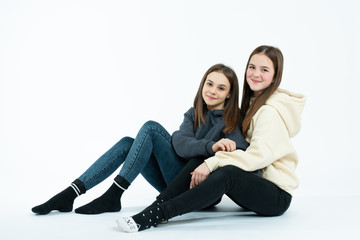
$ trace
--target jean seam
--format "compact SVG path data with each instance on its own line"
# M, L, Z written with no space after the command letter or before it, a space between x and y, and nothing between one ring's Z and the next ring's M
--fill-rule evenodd
M122 155L127 151L122 151L121 153L114 158L113 159L113 160L102 169L95 174L85 182L84 183L86 184L93 180L98 178L98 177L102 175L102 173L108 169L119 159L121 155Z
M123 177L129 173L132 169L137 159L139 154L138 154L140 149L142 148L146 138L147 138L150 133L151 132L153 131L158 133L162 136L170 143L171 143L171 139L170 141L167 140L166 135L163 134L158 128L154 126L155 127L151 126L153 127L149 127L145 132L144 136L141 140L141 142L135 151L135 157L131 162L131 164L127 171L125 172Z

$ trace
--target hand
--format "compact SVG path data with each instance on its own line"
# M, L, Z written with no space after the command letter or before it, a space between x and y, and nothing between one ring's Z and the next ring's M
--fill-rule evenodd
M190 189L201 183L203 181L210 175L210 170L206 164L205 162L204 162L195 169L191 174L192 175L190 185Z
M226 151L231 152L236 150L236 143L233 141L229 139L224 138L215 143L212 147L213 152L222 151Z

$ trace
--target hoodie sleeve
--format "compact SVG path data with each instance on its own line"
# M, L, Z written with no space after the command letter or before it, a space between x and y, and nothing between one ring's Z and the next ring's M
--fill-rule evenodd
M174 132L172 136L172 143L175 151L177 155L183 158L187 159L200 156L209 157L214 155L214 152L212 150L212 146L215 142L211 140L203 139L196 139L194 131L194 112L193 107L184 114L184 120L179 129L179 130Z
M210 171L214 171L218 168L228 165L234 165L246 171L253 171L267 167L275 161L294 151L290 141L287 129L282 119L274 107L266 106L262 106L252 120L254 128L251 138L249 147L245 151L239 150L232 152L219 151L212 157L205 160L206 163L210 170Z

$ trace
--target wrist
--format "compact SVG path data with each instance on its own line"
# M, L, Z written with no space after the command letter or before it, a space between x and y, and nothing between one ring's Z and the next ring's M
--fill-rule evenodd
M213 156L214 155L216 151L214 151L214 147L216 143L211 141L211 143L210 141L207 145L207 150L209 154L209 156Z

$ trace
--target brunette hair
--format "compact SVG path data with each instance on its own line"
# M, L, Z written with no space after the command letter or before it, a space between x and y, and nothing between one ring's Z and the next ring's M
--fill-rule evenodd
M225 123L225 127L223 132L233 132L236 128L239 123L240 118L239 99L239 85L237 76L235 72L229 67L222 64L216 64L208 69L204 75L202 79L198 90L194 100L194 110L195 114L194 129L195 132L201 123L206 124L204 119L208 110L205 102L202 96L202 91L207 77L210 73L215 72L223 73L228 80L230 84L230 92L229 90L230 97L225 100L224 108L223 113L223 118Z
M266 103L269 98L276 90L279 86L281 82L283 69L283 64L284 60L281 51L277 48L270 46L263 45L258 47L250 54L246 67L245 71L243 89L240 114L241 116L241 126L240 124L242 134L245 138L247 136L247 132L250 126L251 120L260 107ZM263 54L269 58L272 61L274 69L274 76L272 82L269 87L265 89L250 103L251 98L254 96L254 91L251 90L247 82L246 77L246 72L249 66L250 59L256 54Z

